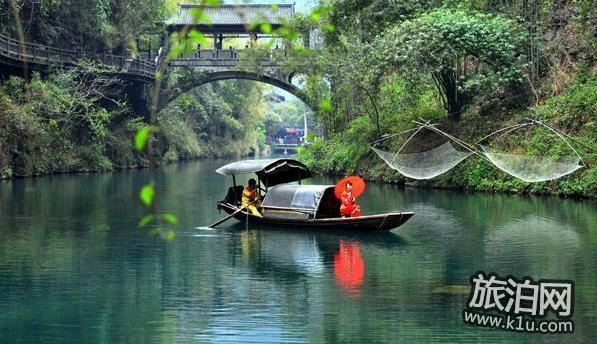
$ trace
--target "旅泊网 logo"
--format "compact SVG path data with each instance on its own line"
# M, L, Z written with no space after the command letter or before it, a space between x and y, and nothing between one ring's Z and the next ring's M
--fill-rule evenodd
M463 319L465 323L476 326L491 327L512 331L539 333L572 333L574 329L574 323L571 319L573 314L574 281L562 280L541 280L535 281L529 277L525 277L519 280L511 276L501 277L494 273L487 274L480 271L470 276L471 292L463 314Z

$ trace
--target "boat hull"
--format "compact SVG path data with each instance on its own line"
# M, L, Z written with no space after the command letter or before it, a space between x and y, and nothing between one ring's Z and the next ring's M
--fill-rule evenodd
M351 218L335 218L313 219L290 219L265 217L261 217L250 214L245 210L243 210L232 216L239 221L247 221L251 223L270 225L278 227L290 227L294 228L301 227L312 229L348 231L373 232L386 231L396 228L403 224L415 214L412 212L401 212L372 215L368 215ZM223 209L226 213L231 214L238 211L238 207L225 202L218 202L218 208Z

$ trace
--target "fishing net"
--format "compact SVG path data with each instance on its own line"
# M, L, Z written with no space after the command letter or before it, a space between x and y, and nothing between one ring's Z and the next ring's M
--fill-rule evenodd
M565 138L566 134L561 133L537 120L528 120L528 122L516 124L496 131L486 136L473 146L439 129L434 125L424 121L413 121L420 126L397 134L385 136L374 144L409 132L415 132L407 138L395 153L372 147L373 151L378 155L393 169L407 177L422 180L434 178L450 170L473 153L486 160L504 172L526 182L538 182L554 180L570 174L583 167L584 163L576 150ZM538 128L547 132L540 136L533 136L528 130L521 133L521 129L531 127ZM430 133L436 136L435 140L431 139ZM422 129L426 129L427 134L423 135ZM488 140L489 144L480 144ZM499 150L492 146L501 146ZM444 143L438 143L438 138Z
M487 146L479 145L483 150L485 156L499 169L515 177L527 182L539 182L557 179L574 172L584 166L579 164L580 158L571 156L567 157L560 157L556 159L542 156L522 155L502 153Z
M473 153L469 151L458 150L449 139L448 141L444 135L438 134L433 127L421 123L419 127L408 131L415 131L402 145L396 153L386 151L373 147L373 151L378 155L393 169L405 176L413 179L424 180L433 178L449 171ZM423 135L421 129L427 129L427 135ZM419 152L413 152L417 149L424 149Z
M381 150L376 148L372 148L389 166L402 174L410 178L423 180L433 178L442 174L453 168L473 153L467 152L463 152L455 149L451 142L446 142L440 146L420 153L394 153Z
M540 154L525 154L524 149L530 149L528 142L533 137L528 133L521 135L513 135L506 140L506 146L517 153L516 154L506 152L502 149L493 148L487 145L477 144L483 150L482 155L499 169L510 175L527 182L540 182L558 179L574 172L583 167L581 157L561 134L541 122L535 120L524 124L511 126L495 132L486 137L490 137L499 132L503 132L492 144L511 132L530 126L536 125L552 133L551 140L547 135L540 136L544 138L539 144L542 148Z

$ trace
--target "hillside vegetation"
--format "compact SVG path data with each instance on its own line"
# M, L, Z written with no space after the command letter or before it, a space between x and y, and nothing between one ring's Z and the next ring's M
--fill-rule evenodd
M101 171L149 166L150 160L159 163L214 156L244 156L264 150L266 101L262 84L240 80L223 81L200 86L186 93L174 95L172 103L165 105L157 115L157 132L152 141L154 155L151 160L147 151L139 152L134 147L133 138L136 132L148 124L148 116L136 113L125 92L126 82L106 72L108 68L89 61L80 61L81 65L77 72L56 67L43 73L33 72L27 81L20 74L3 69L0 74L0 178L25 177L61 172L82 171ZM24 40L72 50L110 53L133 56L149 46L158 47L158 36L143 34L145 29L159 29L155 24L177 8L176 2L162 0L40 1L0 0L0 33L17 39L22 33ZM169 70L166 75L162 89L170 90L198 75L192 70Z
M596 44L595 27L596 10L590 1L551 1L531 2L453 1L438 3L434 1L362 1L338 0L327 5L324 16L306 17L299 23L304 27L334 27L324 33L321 56L310 70L306 91L319 100L318 123L325 128L326 138L301 151L299 157L317 172L328 174L360 174L371 180L427 186L524 193L548 193L574 197L597 197L596 146L597 80L594 56ZM538 119L568 134L574 139L587 167L554 182L528 183L512 177L479 158L471 157L446 174L426 182L405 178L390 168L370 149L370 145L385 134L397 133L417 126L411 122L420 118L431 121L443 130L467 142L473 143L495 130L533 118ZM533 126L507 135L495 142L496 147L513 154L556 156L569 156L574 153L550 131ZM438 138L424 130L405 150L420 151L433 147L432 142ZM408 136L403 135L385 141L379 146L389 151L398 151Z

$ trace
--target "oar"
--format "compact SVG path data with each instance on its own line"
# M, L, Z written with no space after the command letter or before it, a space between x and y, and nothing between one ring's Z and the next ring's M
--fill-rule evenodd
M223 219L219 220L212 224L207 227L212 228L224 222L232 217L241 211L245 209L254 203L258 201L257 199L253 201L245 206L242 207L237 210Z

